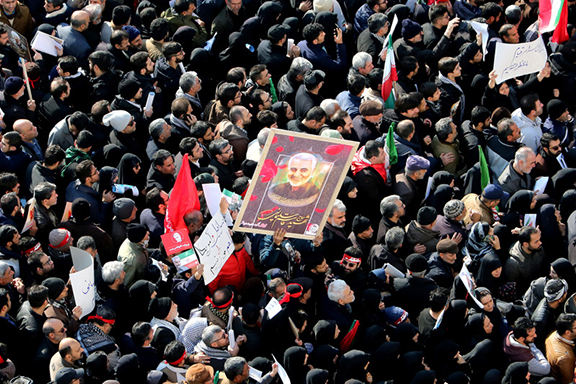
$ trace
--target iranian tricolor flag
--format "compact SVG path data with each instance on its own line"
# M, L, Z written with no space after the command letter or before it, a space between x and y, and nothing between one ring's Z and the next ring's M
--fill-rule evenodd
M397 72L396 69L392 35L397 24L398 20L396 14L395 16L387 38L387 51L383 75L382 88L381 86L382 97L385 102L385 108L389 109L394 108L395 98L392 91L393 87L393 82L398 80Z
M559 44L569 39L567 28L568 19L567 0L540 0L539 7L539 29L540 33L544 33L554 31L550 40L553 43Z

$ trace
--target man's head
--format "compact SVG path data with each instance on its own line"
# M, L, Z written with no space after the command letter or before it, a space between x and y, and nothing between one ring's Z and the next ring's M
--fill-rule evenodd
M546 106L547 111L550 118L559 122L564 122L568 121L571 117L570 112L569 112L566 104L562 100L556 99L551 99Z
M230 110L229 116L230 120L233 124L238 126L243 127L247 125L251 122L252 115L248 109L243 106L239 105L234 105Z
M387 0L367 0L366 2L369 8L373 10L374 12L379 13L384 13L387 7Z
M21 98L24 94L24 88L25 90L23 79L16 76L12 76L5 80L4 89L4 93L11 96L17 100Z
M536 155L533 150L529 147L522 147L516 151L513 166L516 171L521 174L529 174L536 165Z
M452 57L443 57L438 63L438 67L441 74L446 77L453 79L457 78L461 76L461 68L459 63L457 59Z
M227 9L231 12L236 15L238 15L242 7L242 1L240 0L227 0L225 1L226 3Z
M151 75L154 71L155 63L151 59L148 52L138 52L131 56L130 61L130 65L132 70L136 73L142 75Z
M304 119L302 122L307 128L315 130L319 130L325 122L327 117L325 111L319 106L315 106L309 110L306 114Z
M203 217L202 213L198 210L191 210L186 213L183 218L186 226L188 230L189 234L193 234L200 230L203 224Z
M28 292L28 298L31 309L39 309L43 310L48 304L48 299L49 289L43 285L37 285L30 288Z
M129 43L130 47L136 50L140 50L143 44L141 33L136 27L130 25L126 25L122 27L123 32L124 31L128 33Z
M552 132L545 132L540 140L542 150L549 155L554 158L558 157L562 152L561 142L557 135Z
M127 32L121 29L122 30L117 30L113 32L110 38L110 44L116 49L120 51L127 51L130 47L130 41L129 36Z
M538 94L530 94L523 97L520 101L520 108L523 114L529 118L534 119L539 116L543 114L543 105L539 98Z
M437 212L435 208L429 206L425 206L418 209L416 221L419 226L430 229L433 227L437 219Z
M369 140L366 144L364 148L364 154L365 156L371 164L384 164L386 160L386 153L384 149L384 145L382 142L374 140Z
M70 338L65 338L60 341L59 347L59 353L61 357L69 363L73 364L82 358L84 351L80 344L76 339Z
M27 263L34 274L41 276L44 276L50 273L54 268L54 263L49 256L42 252L34 252L28 256Z
M204 329L202 333L202 341L208 346L212 348L219 349L225 349L229 344L228 335L226 331L217 325L210 325Z
M216 93L216 99L224 106L228 108L241 103L242 93L241 95L240 89L237 85L230 83L223 83L217 88Z
M70 92L71 88L67 80L62 77L57 77L52 80L50 87L50 93L55 99L62 100L70 96Z
M430 22L437 28L442 28L447 26L450 20L450 16L447 7L443 5L438 4L433 6L432 6L429 12Z
M119 261L109 261L104 264L102 268L102 279L105 284L109 285L119 285L123 283L126 274L123 269L123 263Z
M9 153L17 150L21 148L23 140L21 136L18 132L13 131L5 133L2 137L1 148L3 153Z
M504 195L504 192L501 186L497 184L488 184L484 189L481 196L481 199L484 204L490 208L495 208L500 202L500 201Z
M541 238L541 234L540 230L531 226L525 226L520 229L518 236L518 240L524 252L531 254L540 250L542 246Z
M384 240L384 242L390 251L394 251L399 249L402 245L404 241L405 237L405 233L402 227L391 227L386 233Z
M231 163L234 158L234 152L232 147L226 139L218 139L210 142L209 150L213 157L219 162L226 165Z
M438 242L436 249L441 259L445 262L450 265L454 264L457 258L457 255L459 251L458 244L450 239L443 239Z
M380 211L384 218L390 219L395 218L399 219L401 217L405 215L405 205L401 200L400 196L396 195L391 195L386 197L381 201L380 206Z
M453 122L451 117L445 117L437 121L435 125L435 130L437 134L439 140L446 143L453 143L457 136L458 135L456 126Z
M202 158L203 158L204 154L203 148L199 144L197 139L192 137L188 137L183 139L182 139L179 146L180 152L183 155L188 154L189 161L196 162Z
M499 30L499 36L503 41L505 43L512 44L516 44L520 42L520 38L517 27L511 24L504 24Z
M49 182L41 182L34 188L34 192L36 201L43 205L44 207L49 208L57 204L57 199L58 195L56 192L56 185Z
M181 76L179 81L179 85L183 92L192 95L196 95L202 88L201 84L201 80L196 72L192 71L188 71Z
M344 228L346 221L346 207L342 201L338 199L336 199L330 212L329 216L327 220L333 227L338 228Z
M423 157L416 155L412 155L407 158L405 168L405 172L406 176L413 178L415 180L422 180L425 176L427 171L430 166L430 161Z
M269 81L271 76L265 64L258 64L250 68L249 75L250 79L256 84L260 86L265 86L269 85Z
M556 322L556 329L558 334L566 339L571 340L576 340L576 314L568 313L561 313Z
M491 111L486 108L482 106L475 106L471 112L471 122L474 128L478 130L482 130L485 128L489 127L491 122L492 122L491 117Z
M332 301L336 302L341 305L351 304L355 299L354 293L347 284L343 280L337 279L332 282L328 287L328 293L327 291L328 298Z
M224 372L229 379L233 382L239 384L244 382L248 379L249 373L249 367L246 361L243 357L238 356L236 357L231 357L226 360L224 366Z
M171 134L171 127L163 118L158 118L151 122L149 126L149 133L151 137L154 141L162 143L166 143L169 138L170 138Z
M321 24L317 23L311 23L304 27L302 32L303 36L307 43L312 45L316 45L324 43L325 35L324 28Z
M504 118L499 120L497 124L497 134L499 139L504 142L514 142L521 138L521 133L519 128L515 122L510 118Z
M352 67L358 71L361 75L366 76L374 68L372 56L365 52L358 52L353 56L352 63Z
M379 36L383 36L387 34L389 28L389 24L387 16L383 13L374 13L367 19L368 28L370 32Z
M419 254L413 253L406 258L406 266L411 276L416 277L423 277L426 271L428 266L427 261L425 257Z
M352 129L353 125L352 120L349 114L344 110L340 109L331 116L330 123L331 128L336 130L343 135L349 135L352 133Z
M43 334L51 343L57 344L66 337L66 333L67 329L64 325L62 321L56 318L48 318L44 323L42 329Z
M77 11L74 11L71 16L71 27L79 32L83 32L84 31L89 27L90 21L90 15L88 12L81 10Z
M0 284L1 286L5 286L11 283L12 283L14 275L14 271L10 266L9 264L3 261L0 261ZM0 309L2 308L0 305Z
M377 100L366 100L361 103L359 107L359 111L362 116L364 120L374 124L379 124L382 118L383 114L383 106L381 102Z
M407 18L402 21L402 25L401 34L405 41L409 41L413 43L417 43L422 41L423 35L422 28L419 23L417 23Z
M174 175L176 171L174 163L174 157L168 150L161 149L156 152L151 159L155 169L159 172L165 175Z
M203 121L194 122L190 128L191 136L197 139L201 143L206 146L207 146L214 140L215 136L214 130L212 128L207 122Z
M186 373L186 384L212 384L214 377L214 369L209 365L199 363L191 365L187 370Z
M544 296L547 302L551 305L556 302L557 303L561 303L565 301L567 297L568 293L568 286L567 282L563 279L556 278L558 279L550 279L546 284L544 290Z
M105 51L95 51L88 57L90 68L91 74L96 77L98 77L104 74L109 71L113 65L114 61L114 57L111 52Z
M163 54L169 63L174 64L181 63L184 59L185 54L180 43L174 42L169 42L163 45Z
M3 225L0 229L0 245L10 250L14 249L19 245L19 241L21 236L18 231L17 228L11 225Z
M150 25L150 36L153 40L158 41L162 41L168 37L169 33L169 25L168 21L164 18L158 17L153 20Z
M516 320L512 329L514 338L523 345L527 345L534 342L534 340L537 336L536 331L535 324L532 320L527 317L521 317Z
M356 237L360 239L367 240L372 238L374 230L371 226L371 221L367 217L360 215L356 215L353 220L352 225L352 230Z
M399 97L395 102L394 110L398 115L408 119L412 119L418 117L420 112L419 107L421 103L419 99L413 94L407 94Z

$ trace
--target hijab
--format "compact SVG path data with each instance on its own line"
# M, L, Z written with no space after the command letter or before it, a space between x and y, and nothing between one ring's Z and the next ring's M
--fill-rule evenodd
M339 351L334 347L328 344L324 344L314 348L314 349L310 354L308 361L310 365L316 368L325 369L334 373L335 367L334 359L338 356Z
M466 254L470 256L473 260L484 255L489 252L493 249L491 244L486 241L486 237L488 236L490 225L486 222L476 222L472 227L470 231L469 236L464 249Z
M572 168L566 168L557 172L551 179L551 183L552 189L549 194L556 202L561 201L562 196L564 192L575 187L576 181L576 169ZM550 186L549 182L547 190Z
M386 333L383 327L379 325L372 325L367 328L363 336L363 341L361 344L361 349L366 352L371 353L382 345L382 344L386 342Z
M438 186L432 195L431 205L435 208L437 212L443 212L444 207L446 203L454 198L454 192L453 188L448 185L442 185Z
M329 376L330 376L329 371L322 369L311 369L306 375L306 379L305 383L308 384L325 384L327 380L328 382Z
M343 201L345 205L348 205L345 203L351 199L348 195L353 189L357 187L357 183L350 177L346 176L341 187L337 197L339 200Z
M287 109L289 104L287 102L283 101L278 101L272 105L271 110L278 115L277 122L278 127L281 129L286 129L287 124L289 121L287 117L286 118Z
M504 283L503 272L499 278L495 278L492 274L492 272L503 266L497 254L491 253L482 258L477 275L477 285L485 287L492 292L497 292L501 285Z
M556 206L553 204L545 204L538 209L536 224L540 227L543 242L550 241L563 241L556 216Z
M363 382L366 381L366 375L367 371L364 369L370 360L370 354L357 350L351 350L343 355L339 363L338 370L335 377L335 384L342 384L351 379L356 379Z
M373 382L378 382L391 380L395 380L400 372L399 362L401 349L401 344L398 342L385 342L375 351L371 355L370 373L373 375Z
M576 211L576 189L570 189L565 191L561 198L559 208L561 213L562 221L567 224L568 219L572 212Z
M185 66L189 64L191 54L194 49L194 45L193 40L196 35L196 31L192 27L186 26L182 26L177 29L172 38L172 41L180 43L185 53L184 58L183 65Z
M527 190L520 190L515 193L511 197L506 204L506 209L508 213L515 212L521 214L529 213L533 213L534 211L530 206L534 197L534 192Z
M411 384L434 384L436 380L436 374L434 370L424 370L416 373L410 383Z
M138 175L132 170L139 164L142 168L142 163L139 157L130 153L126 153L128 154L123 155L118 165L118 183L121 184L133 185L138 187L143 186L141 182L142 178L138 176L140 173L145 172L141 169Z
M559 258L550 264L560 279L564 279L568 284L569 288L568 289L568 297L572 295L572 293L576 292L576 274L575 270L570 261L564 258Z
M100 177L98 182L94 183L93 189L95 189L99 194L103 194L106 190L112 192L113 181L118 175L118 169L108 166L106 166L101 168L99 175Z
M425 369L423 362L424 354L420 351L414 351L404 354L399 360L399 369L400 373L397 378L400 383L410 383L410 382L416 373Z
M291 379L294 384L304 384L306 376L309 370L305 363L307 352L305 347L294 346L287 349L285 352L283 361L285 370Z
M484 329L484 322L486 317L485 313L476 313L470 316L469 316L466 322L465 329L466 333L468 337L479 337L483 339L487 337L487 334Z
M139 280L131 286L129 290L130 302L132 309L133 317L135 321L150 321L152 317L148 312L148 308L151 300L151 296L156 289L156 285L146 280Z
M484 376L482 382L482 384L501 384L502 377L502 373L497 369L490 369Z
M229 44L227 48L221 52L219 56L222 66L222 70L228 71L231 68L239 66L246 68L250 68L257 63L256 51L254 47L247 47L248 40L241 32L234 32L229 35Z
M324 344L330 344L334 341L335 337L336 327L336 322L332 320L319 320L313 328L313 331L317 345Z
M510 364L506 370L505 374L502 380L501 384L528 384L528 380L525 379L528 373L528 362L515 362Z

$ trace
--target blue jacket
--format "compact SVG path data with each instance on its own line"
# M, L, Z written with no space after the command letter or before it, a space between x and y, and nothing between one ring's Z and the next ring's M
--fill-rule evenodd
M88 57L92 51L92 50L85 37L79 32L73 29L71 26L62 25L57 27L58 36L63 40L63 47L64 55L70 55L76 57L80 66L85 66L88 62Z
M78 198L85 198L90 204L90 217L94 223L99 224L104 222L109 205L110 204L102 201L102 196L95 190L83 184L82 185L78 179L69 184L66 191L66 201L71 203Z
M365 4L360 7L356 13L354 21L354 28L356 33L359 34L363 31L368 28L367 20L371 15L375 13L368 5L369 4Z
M337 57L334 61L327 52L323 48L323 44L310 44L304 40L297 43L301 51L301 57L308 59L313 65L315 69L319 69L325 71L339 71L347 69L346 54L346 49L344 44L337 44Z
M351 94L350 91L342 91L335 97L341 109L345 110L350 115L351 119L353 119L360 114L359 107L362 101L361 97L356 96Z

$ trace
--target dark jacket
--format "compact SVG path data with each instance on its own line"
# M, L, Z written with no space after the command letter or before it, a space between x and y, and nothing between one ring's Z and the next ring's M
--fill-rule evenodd
M83 184L82 185L78 179L69 184L66 190L66 201L72 203L77 198L85 198L90 204L90 217L96 224L104 223L109 206L109 203L103 202L102 197L97 191Z
M92 90L90 94L90 99L92 104L100 100L106 100L112 102L117 92L117 88L119 83L121 79L120 75L113 70L110 70L98 77L90 79Z
M372 56L372 61L375 66L382 67L383 63L379 56L381 51L382 51L383 43L373 36L368 28L360 33L357 40L357 48L358 52L366 52Z
M445 262L440 256L438 252L434 252L428 261L428 269L425 276L435 281L438 286L446 288L450 288L452 285L454 280L453 273L453 266Z
M308 111L312 108L320 105L324 98L320 95L313 94L307 90L304 84L301 84L296 92L294 110L296 119L303 119Z
M395 304L407 311L412 322L417 321L418 315L423 309L429 306L429 296L430 292L438 287L434 281L426 277L411 277L399 278L394 279L394 287L396 291L395 300Z
M38 123L42 129L49 132L53 127L67 116L72 114L74 111L67 103L58 98L56 98L52 95L48 95L40 104L38 110Z
M259 63L266 65L271 75L275 84L290 69L291 59L286 55L287 51L287 47L274 44L269 40L263 40L258 46L257 50Z

